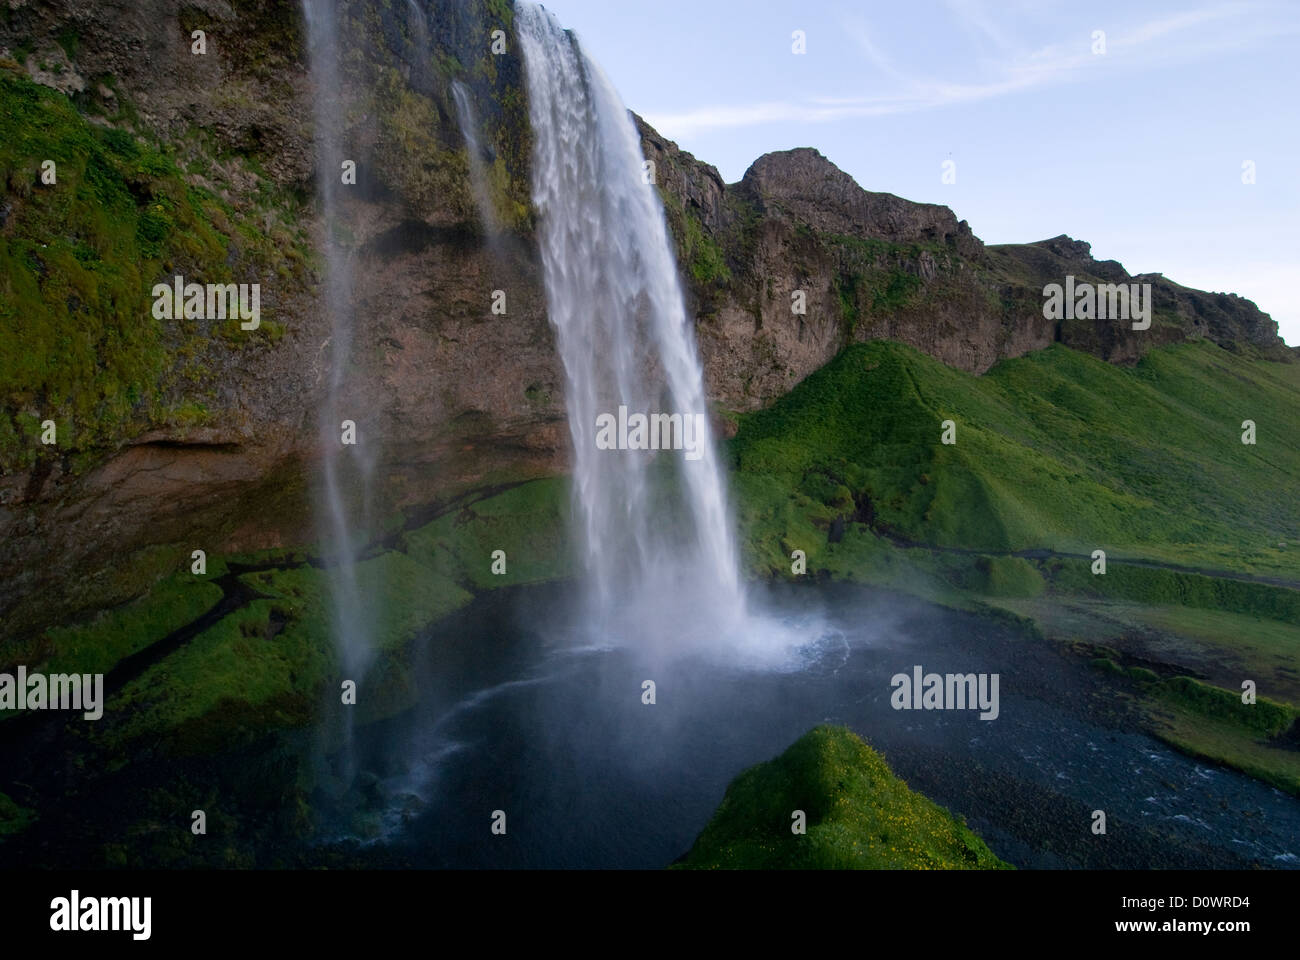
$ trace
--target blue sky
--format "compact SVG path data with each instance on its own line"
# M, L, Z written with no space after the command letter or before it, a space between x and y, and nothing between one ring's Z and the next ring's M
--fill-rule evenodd
M1066 2L1062 0L827 0L722 2L718 0L554 0L546 4L604 67L631 109L733 182L765 151L814 146L868 189L950 206L987 243L1028 242L1064 233L1090 243L1097 258L1118 260L1132 272L1158 271L1187 286L1248 296L1274 317L1289 344L1300 343L1300 2ZM790 52L795 29L806 34L806 54ZM953 160L957 182L941 183L942 163ZM1093 33L1105 32L1105 54L1093 53ZM1246 160L1255 164L1255 184L1241 182Z

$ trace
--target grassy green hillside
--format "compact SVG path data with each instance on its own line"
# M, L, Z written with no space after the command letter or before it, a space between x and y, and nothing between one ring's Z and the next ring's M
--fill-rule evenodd
M1118 367L1058 345L999 365L981 378L960 372L900 344L878 342L852 347L767 410L742 417L733 445L743 526L758 567L788 569L787 543L836 568L823 533L836 515L870 521L875 528L915 542L996 552L1035 548L1147 558L1196 567L1261 572L1300 580L1300 508L1294 485L1300 463L1300 365L1252 361L1206 343L1155 350L1134 368ZM1257 423L1257 445L1243 445L1241 423L1248 418ZM941 444L941 422L956 424L956 444Z
M912 791L890 770L884 759L853 733L844 727L818 726L798 740L779 757L746 770L731 783L720 807L679 867L701 869L997 869L1009 866L992 854L982 840L940 806ZM806 814L806 834L792 833L792 813L797 810Z

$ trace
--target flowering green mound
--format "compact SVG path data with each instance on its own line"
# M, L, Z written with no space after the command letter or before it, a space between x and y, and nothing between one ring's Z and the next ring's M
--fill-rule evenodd
M914 792L891 771L882 756L844 727L818 726L799 739L779 757L751 768L732 781L718 810L678 868L704 869L1006 869L1011 867L996 857L979 837L942 807ZM795 810L804 812L806 833L795 834Z

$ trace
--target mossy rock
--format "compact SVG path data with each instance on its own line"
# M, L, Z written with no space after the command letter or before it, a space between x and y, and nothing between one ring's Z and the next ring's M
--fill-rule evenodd
M1116 661L1108 657L1098 657L1089 661L1091 666L1101 671L1115 675L1124 675L1125 671Z
M912 790L891 771L883 757L847 728L822 725L804 735L777 758L748 769L733 781L716 813L677 869L1006 869L1010 866L991 853L986 844L950 812ZM795 810L806 816L806 834L792 832Z

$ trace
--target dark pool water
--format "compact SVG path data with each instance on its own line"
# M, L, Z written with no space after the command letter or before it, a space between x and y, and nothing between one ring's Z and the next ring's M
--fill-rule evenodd
M862 588L814 586L782 589L763 599L786 625L804 630L810 645L778 667L739 667L725 657L651 657L565 628L572 621L568 588L548 586L494 592L430 631L416 667L423 698L416 710L358 732L357 759L369 783L367 809L331 816L333 837L367 836L355 855L361 861L431 867L549 867L662 868L687 851L739 771L776 755L818 722L843 723L871 742L910 785L965 818L1000 856L1022 867L1300 867L1300 802L1247 777L1185 757L1137 730L1122 703L1085 661L997 622ZM890 678L917 665L939 673L998 673L1000 716L983 722L974 710L900 711L890 707ZM1107 814L1106 835L1091 832L1094 810ZM492 834L493 811L505 811L506 833ZM656 704L642 703L642 683L656 683Z

